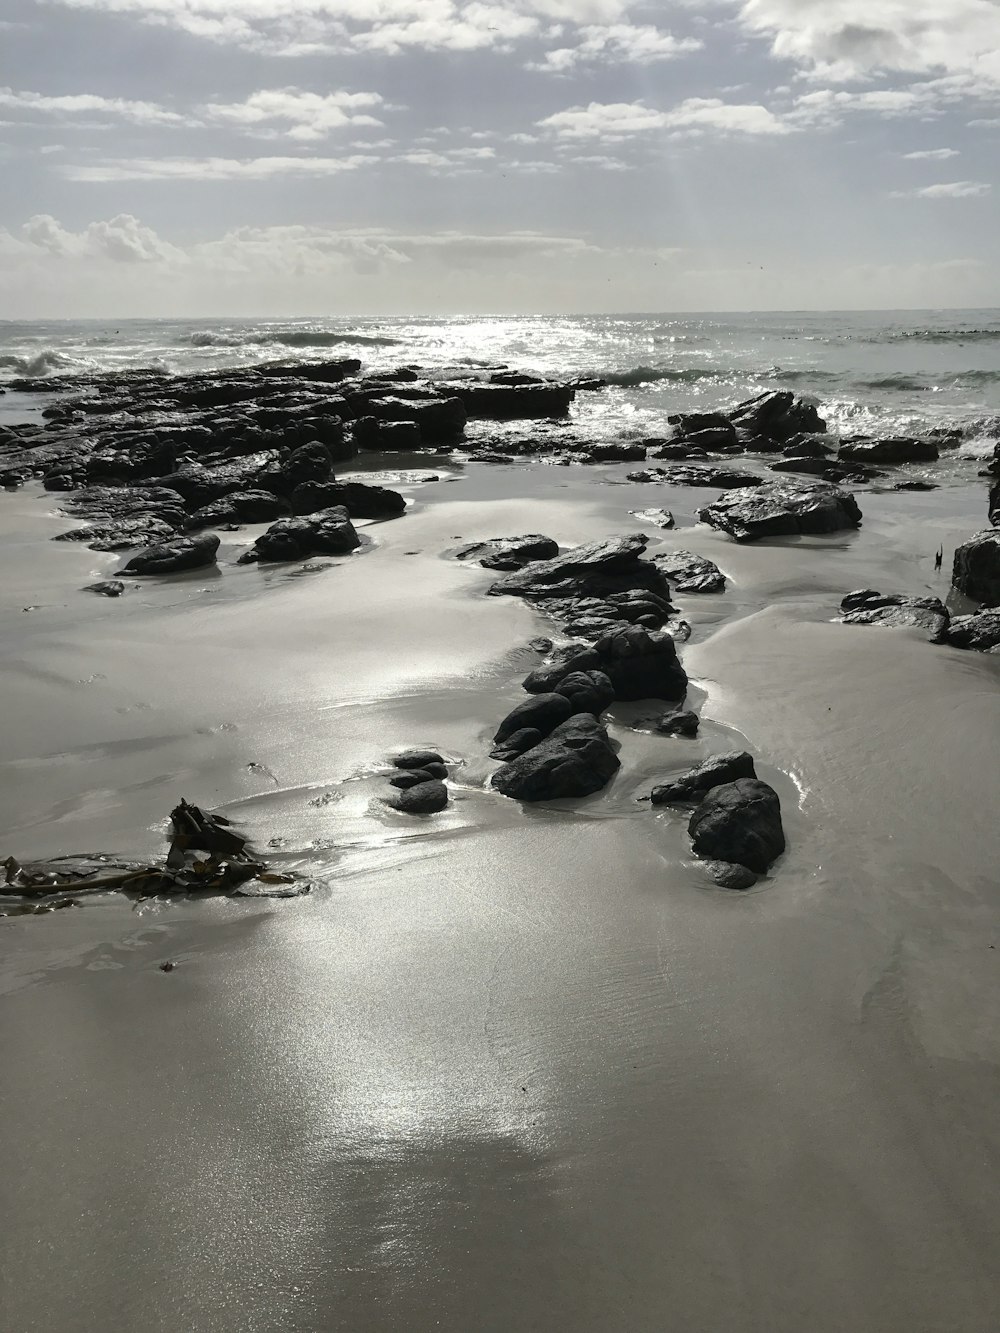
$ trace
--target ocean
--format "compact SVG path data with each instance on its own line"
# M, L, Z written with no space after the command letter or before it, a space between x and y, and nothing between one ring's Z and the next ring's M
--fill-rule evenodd
M916 432L939 425L960 425L969 436L994 433L1000 413L1000 309L975 310L546 317L311 318L275 320L0 321L0 385L22 376L60 376L150 367L181 374L279 359L357 356L373 370L411 363L446 375L500 362L557 377L602 376L614 386L612 393L591 399L584 411L654 430L667 412L723 407L767 388L788 388L819 399L832 429L879 435Z

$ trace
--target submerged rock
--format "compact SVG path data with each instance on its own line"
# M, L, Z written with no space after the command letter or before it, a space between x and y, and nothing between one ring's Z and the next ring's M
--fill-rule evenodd
M253 549L240 557L240 563L289 561L303 559L313 554L346 554L360 546L360 539L344 507L335 507L307 516L280 519L255 541Z
M690 803L698 800L712 788L741 779L756 779L753 757L748 752L732 752L711 756L692 769L669 782L656 787L651 791L650 800L653 805Z
M587 796L602 789L618 770L620 763L611 746L606 729L591 713L574 715L554 729L549 737L495 772L491 780L492 786L506 796L528 802Z
M754 489L732 491L698 512L701 520L728 533L738 541L745 542L770 537L803 534L823 534L859 526L862 515L853 495L831 485L770 482Z
M122 595L125 590L125 584L120 580L107 580L88 585L85 589L109 598L116 598Z
M1000 530L994 529L981 532L955 550L952 579L954 587L966 596L986 607L1000 606Z
M742 778L712 788L692 815L688 827L694 852L713 860L735 863L759 874L765 874L771 863L786 850L778 795L769 785L753 778Z
M900 594L884 595L868 589L850 593L841 601L842 618L845 623L875 625L893 628L900 627L917 627L928 631L936 639L949 625L949 612L937 597L911 597Z
M757 882L758 878L757 874L746 866L737 863L719 860L709 860L705 862L705 867L717 885L730 890L743 891L753 887Z
M685 550L680 550L669 554L657 555L654 559L659 568L663 570L679 592L712 593L724 591L726 581L725 577L714 562Z
M124 568L123 573L142 575L159 575L180 572L216 563L220 539L211 533L196 537L176 537L169 541L148 547L133 557Z

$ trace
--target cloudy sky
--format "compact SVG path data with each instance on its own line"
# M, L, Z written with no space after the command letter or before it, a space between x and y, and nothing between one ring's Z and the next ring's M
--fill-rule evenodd
M0 38L0 317L716 310L1000 305L1000 0L295 0L3 0Z

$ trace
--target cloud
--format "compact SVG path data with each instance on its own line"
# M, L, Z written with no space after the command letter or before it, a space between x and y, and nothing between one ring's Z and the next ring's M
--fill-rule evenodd
M711 131L751 135L781 135L790 132L789 127L763 106L727 104L718 99L688 99L669 111L658 111L638 102L605 104L593 102L585 107L575 107L552 115L538 122L538 126L565 140L596 138L611 143L659 130L686 132Z
M946 160L960 155L959 151L951 148L939 148L941 149L923 150L907 153L902 155L905 160Z
M119 119L145 125L185 125L191 123L186 117L151 102L106 97L93 94L75 94L50 96L30 91L17 91L9 87L1 87L0 92L0 107L32 115L54 116L69 125L80 116L95 116L102 119Z
M204 107L204 114L208 119L247 128L264 126L276 122L284 122L282 133L293 139L304 141L319 140L335 130L350 126L380 126L384 123L367 112L383 105L383 98L377 93L340 91L323 95L290 88L258 91L239 103L211 103Z
M280 176L325 176L353 170L380 160L368 154L355 154L342 158L268 156L248 159L177 157L108 160L94 164L65 166L60 169L65 178L73 181L95 183L132 180L265 180Z
M121 214L109 220L93 222L81 232L75 233L66 230L50 215L35 215L21 228L20 237L27 245L62 259L101 258L118 263L149 263L178 260L183 252L165 242L151 228L144 226L131 214Z
M542 59L528 64L530 69L548 73L565 74L587 62L646 64L675 57L700 49L703 42L692 38L678 38L651 25L616 24L583 26L576 33L576 45L560 47L546 52Z
M990 193L992 186L986 182L959 181L957 182L939 183L909 191L893 192L892 197L901 198L949 199L980 197Z

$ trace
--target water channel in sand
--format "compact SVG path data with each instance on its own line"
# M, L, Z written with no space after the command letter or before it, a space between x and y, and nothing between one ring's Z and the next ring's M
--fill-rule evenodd
M946 595L932 558L984 525L985 491L970 470L931 494L858 492L866 520L858 532L740 547L693 521L710 492L626 484L622 468L442 466L439 482L402 484L413 505L403 521L367 526L368 547L307 573L229 564L258 529L226 535L220 571L147 582L112 603L78 590L119 567L118 558L43 540L69 525L37 491L5 497L0 621L5 727L0 771L6 852L29 857L91 849L145 857L163 848L163 819L180 795L229 814L280 862L322 875L329 885L300 901L132 905L112 897L49 916L2 921L0 1049L9 1109L0 1187L5 1325L17 1330L486 1330L571 1329L597 1333L994 1333L1000 1322L997 1095L1000 1091L1000 923L995 872L1000 659L931 646L919 634L837 624L839 598L853 587ZM551 627L521 602L483 596L493 576L451 556L460 543L505 533L542 531L568 545L642 527L627 511L653 504L673 509L679 530L651 533L651 550L692 549L717 561L731 580L723 596L676 598L695 631L683 657L706 722L694 743L631 730L642 707L618 705L610 713L623 769L607 793L569 807L524 808L487 790L489 739L537 659L526 641ZM756 892L724 894L690 861L684 817L635 804L655 779L732 745L750 748L782 798L790 851ZM449 812L419 825L380 809L378 769L393 748L428 743L458 762Z

